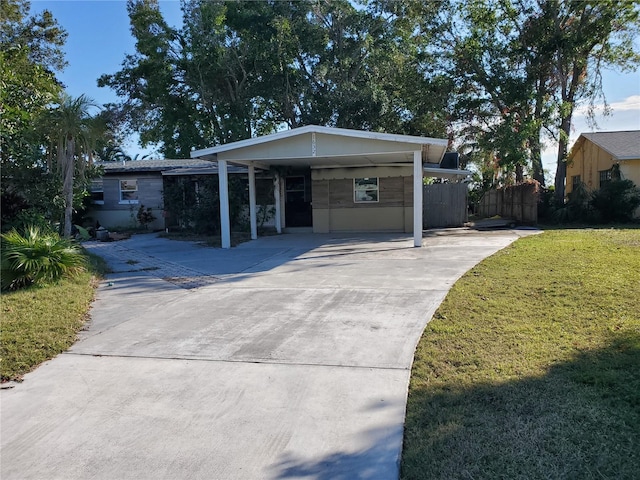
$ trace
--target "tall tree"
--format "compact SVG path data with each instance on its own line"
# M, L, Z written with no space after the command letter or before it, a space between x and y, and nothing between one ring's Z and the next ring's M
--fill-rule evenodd
M58 167L62 175L63 183L62 187L64 203L64 226L63 233L66 238L71 236L74 193L74 181L77 171L80 176L84 176L86 165L91 162L92 146L94 139L104 134L101 124L97 122L90 112L96 105L93 101L84 95L74 98L65 94L60 98L58 106L50 112L48 121L52 139L55 143L51 146L55 151Z
M457 134L468 133L476 137L481 148L494 152L503 167L529 166L534 178L544 183L541 156L542 137L545 133L558 140L557 169L555 183L557 202L563 202L568 140L575 106L580 102L592 105L603 98L601 80L602 68L628 68L638 64L639 58L632 40L638 35L638 3L621 0L604 0L596 2L577 0L452 0L442 3L439 15L420 18L421 12L431 7L431 2L408 2L407 13L417 18L421 29L438 31L421 48L439 52L437 65L452 78L455 84L451 124Z
M431 88L419 60L413 56L411 28L399 15L373 2L355 6L347 0L310 2L288 1L267 2L206 0L183 0L183 28L173 29L166 24L155 0L128 0L132 32L137 39L136 54L126 57L120 71L100 78L99 85L112 87L124 99L120 108L127 114L131 127L141 133L142 142L159 142L165 156L186 156L191 148L234 141L274 131L279 128L315 124L404 133L443 134L445 125L437 99L446 98L446 88L438 88L437 94L423 95L421 90Z
M47 171L47 162L42 148L43 142L42 133L38 130L39 120L46 113L48 107L63 89L55 77L55 71L65 65L62 49L67 35L47 10L37 15L31 15L29 2L22 0L0 0L0 160L3 227L9 225L19 211L10 206L35 207L39 213L49 217L55 217L57 180L53 173Z
M529 168L534 178L544 184L539 144L541 126L536 112L537 100L535 78L531 75L537 62L535 55L531 55L522 44L522 27L532 10L516 0L499 0L483 1L475 0L467 2L452 1L429 26L441 32L427 48L435 48L439 51L438 60L441 67L453 80L454 85L451 111L453 135L459 144L473 142L483 152L481 156L492 155L496 160L495 165L508 172L515 173L515 181L522 181L525 168Z
M541 45L552 60L546 86L555 93L557 121L555 127L558 134L558 147L555 183L555 198L558 205L564 203L567 151L573 116L578 102L585 101L592 107L597 100L605 100L602 88L602 68L628 69L640 64L640 54L635 43L640 29L640 10L636 2L624 0L604 0L596 2L548 0L539 0L538 25L533 24Z

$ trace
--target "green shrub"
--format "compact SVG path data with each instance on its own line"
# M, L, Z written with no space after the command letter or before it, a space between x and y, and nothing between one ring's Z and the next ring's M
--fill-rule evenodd
M168 178L164 180L164 201L165 209L169 214L169 227L177 227L181 230L206 235L219 235L220 223L219 189L217 176L203 175L192 178ZM246 179L241 179L234 175L229 178L228 186L230 223L232 227L248 230L248 219L245 214L245 210L248 205L248 185Z
M598 223L628 222L632 220L635 211L640 205L640 190L629 180L616 180L614 174L614 180L606 183L599 189L594 191L589 191L584 183L577 184L568 196L568 200L566 204L552 210L551 220L561 224L575 222L599 224Z
M593 192L591 196L590 205L593 209L604 222L625 222L631 220L635 211L640 205L640 189L636 187L631 180L613 180L603 185L600 189Z
M579 184L575 185L571 193L568 194L568 200L566 204L556 209L553 213L553 219L558 223L563 224L573 222L588 222L593 221L594 215L590 206L591 195L584 183L580 182Z
M52 233L57 232L57 228L51 221L47 219L43 213L37 210L26 208L14 216L8 224L3 226L3 231L7 232L14 229L24 235L30 227L37 227L41 232Z
M2 235L1 274L1 284L2 290L22 288L34 284L44 284L54 282L65 276L73 276L86 270L86 259L79 247L55 233L43 232L37 227L28 227L24 236L15 230Z
M141 204L138 210L137 215L137 219L139 224L146 229L148 229L149 224L156 220L156 217L153 215L151 207L148 207L145 209L144 205Z

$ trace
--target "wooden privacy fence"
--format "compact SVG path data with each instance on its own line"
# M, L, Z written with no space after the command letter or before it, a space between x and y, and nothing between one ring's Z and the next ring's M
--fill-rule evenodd
M484 194L479 203L478 207L478 212L481 217L492 217L498 215L506 218L510 218L522 223L535 224L538 219L538 200L539 184L536 182L529 182L511 186L490 190Z
M468 219L468 210L467 206L468 190L467 185L463 183L444 183L423 186L423 228L449 227L462 226Z

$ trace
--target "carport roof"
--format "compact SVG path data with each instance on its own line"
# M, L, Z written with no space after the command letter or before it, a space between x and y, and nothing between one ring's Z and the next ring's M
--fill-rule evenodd
M373 165L396 163L412 163L414 151L423 151L423 162L439 163L446 150L448 140L432 138L392 134L310 125L268 135L203 149L191 152L191 157L210 160L223 160L242 165L253 164L259 167L274 165L340 166Z

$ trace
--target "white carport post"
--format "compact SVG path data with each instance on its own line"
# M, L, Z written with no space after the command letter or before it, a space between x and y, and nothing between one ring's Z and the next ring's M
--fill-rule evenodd
M251 239L253 240L257 239L257 224L256 201L255 176L255 168L251 163L248 167L249 198L250 230L251 228Z
M274 190L275 212L275 225L277 233L280 234L282 233L281 205L280 184L280 175L276 171L274 178Z
M228 178L227 161L222 160L218 160L219 190L220 210L221 242L222 248L227 249L231 248L230 222L229 207L228 182Z
M423 203L423 176L422 155L422 151L414 151L413 160L413 191L413 201L414 205L413 218L414 247L422 247Z

